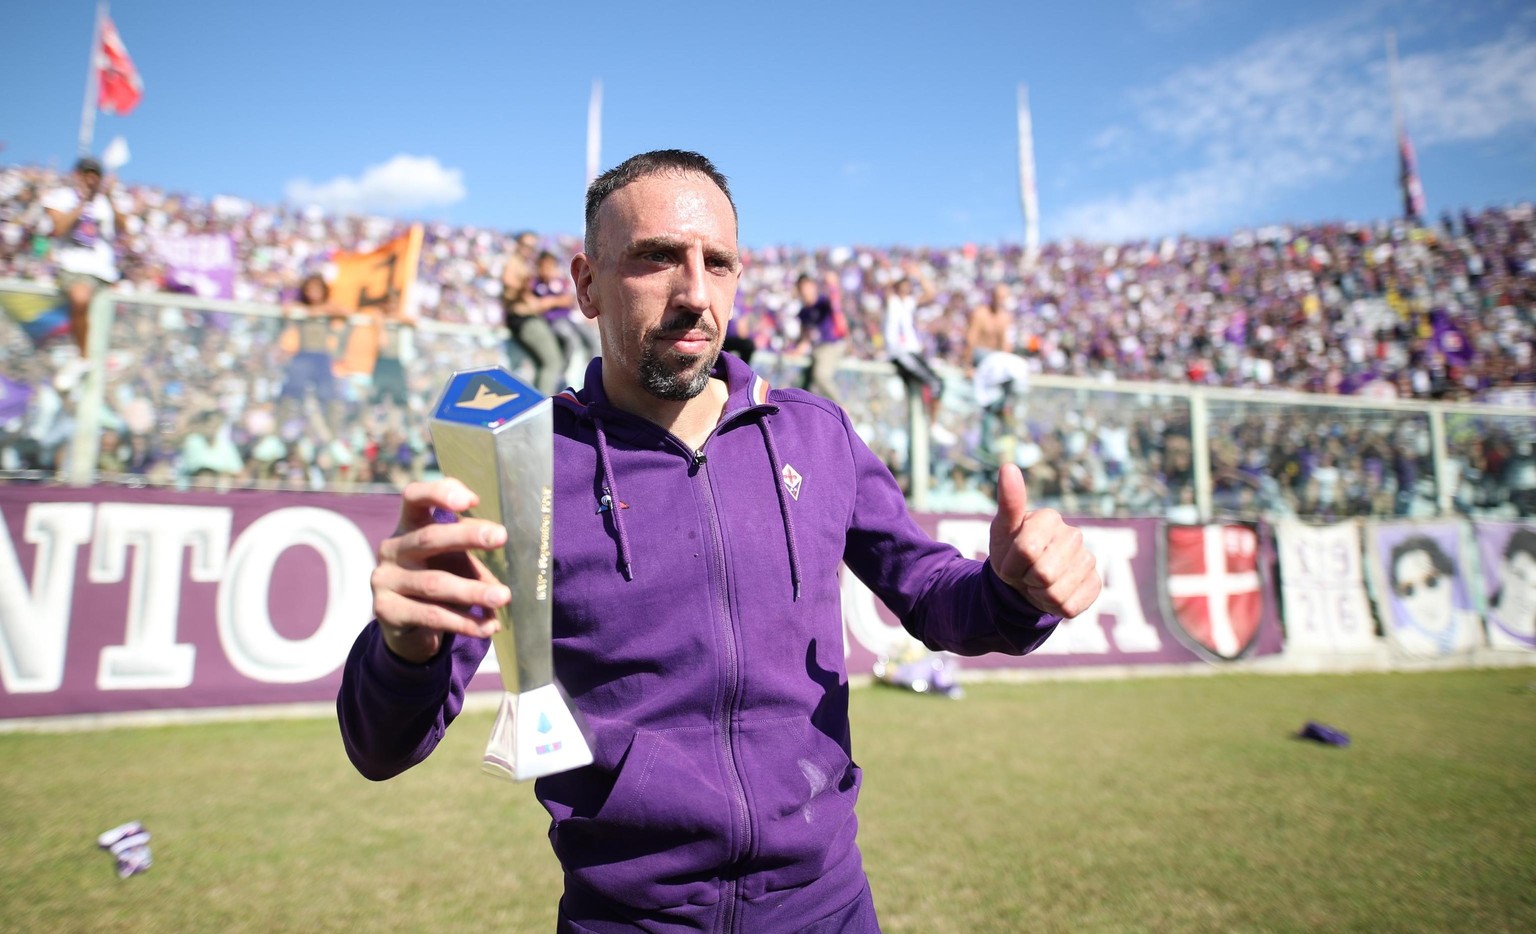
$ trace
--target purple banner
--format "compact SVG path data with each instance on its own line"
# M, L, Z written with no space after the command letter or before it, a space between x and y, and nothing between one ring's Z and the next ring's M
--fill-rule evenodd
M325 700L334 697L345 652L371 614L369 583L376 544L394 528L399 506L394 497L70 489L0 486L0 681L0 718Z
M165 288L170 291L188 292L206 298L230 299L234 297L234 286L237 264L233 237L227 234L155 235L151 241L151 250L156 259L164 268Z
M1165 614L1167 578L1165 522L1155 519L1072 519L1083 531L1086 546L1095 554L1105 588L1099 599L1082 615L1063 625L1037 651L1025 657L994 655L964 659L964 669L1016 668L1025 669L1115 665L1178 664L1212 659L1180 628L1171 626ZM845 569L843 595L850 673L868 673L878 655L900 656L909 639L891 613ZM1243 656L1278 653L1282 645L1281 630L1275 612L1274 582L1266 570L1274 566L1270 531L1264 528L1258 538L1260 554L1258 578L1262 605L1257 631ZM986 558L990 517L916 515L918 524L937 539L953 545L969 557ZM1227 576L1212 567L1210 574Z
M392 496L236 492L228 493L0 486L0 718L325 701L334 698L347 650L372 614L369 581L377 546L395 527L399 500ZM1086 542L1099 560L1105 592L1087 613L1060 628L1038 652L1024 658L991 656L964 661L967 668L1051 668L1064 666L1187 663L1211 657L1165 619L1165 523L1158 520L1081 520ZM850 673L869 674L879 654L898 654L913 643L891 615L851 574L844 573L844 609ZM918 516L920 526L969 555L984 557L990 521L975 516ZM1249 655L1279 650L1273 584L1262 572L1263 614ZM1208 594L1239 595L1251 586L1251 573L1211 567ZM474 682L475 689L496 690L500 683L489 666ZM1199 590L1199 575L1186 575L1179 586Z

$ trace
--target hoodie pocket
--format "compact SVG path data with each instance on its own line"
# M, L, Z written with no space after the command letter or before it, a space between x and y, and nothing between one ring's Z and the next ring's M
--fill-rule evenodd
M807 717L797 716L741 724L741 756L753 811L755 842L752 873L744 882L744 893L751 898L770 892L803 886L825 875L833 867L852 856L856 826L854 808L862 775L839 744L820 730Z
M704 905L718 901L716 880L730 853L731 806L710 726L636 732L621 762L611 792L593 815L575 813L554 823L550 842L565 871L588 890L616 902L646 911L689 904Z

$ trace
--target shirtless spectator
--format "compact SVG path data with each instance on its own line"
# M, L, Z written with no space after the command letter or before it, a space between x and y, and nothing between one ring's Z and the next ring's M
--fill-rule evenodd
M971 374L976 401L983 413L980 445L982 453L988 453L999 436L1014 434L1017 417L1015 402L1025 389L1029 373L1028 363L1012 352L1012 343L1014 299L1007 285L999 283L992 288L990 303L976 307L969 321L966 336L966 357Z

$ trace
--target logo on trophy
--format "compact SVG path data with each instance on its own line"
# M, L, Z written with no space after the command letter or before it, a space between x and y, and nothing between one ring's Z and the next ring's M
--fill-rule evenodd
M553 676L551 546L553 462L552 401L498 366L455 372L442 393L431 417L432 441L442 472L461 481L478 495L479 503L467 514L503 524L508 534L504 547L478 552L483 563L512 593L510 604L496 610L502 629L492 637L504 692L482 763L486 772L521 782L591 764L592 756L585 722Z

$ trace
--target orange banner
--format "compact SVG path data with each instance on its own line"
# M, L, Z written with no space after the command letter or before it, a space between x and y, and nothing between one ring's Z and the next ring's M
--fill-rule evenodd
M378 354L380 335L379 321L386 313L395 317L411 317L415 311L411 291L414 286L423 239L423 227L417 223L406 233L367 253L338 252L332 259L336 272L331 288L331 301L368 317L367 321L355 320L347 331L344 347L340 348L335 368L338 375L372 374Z

